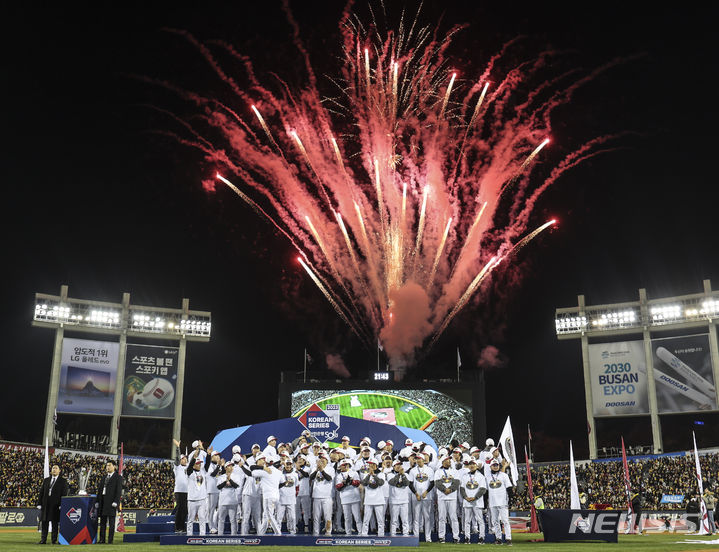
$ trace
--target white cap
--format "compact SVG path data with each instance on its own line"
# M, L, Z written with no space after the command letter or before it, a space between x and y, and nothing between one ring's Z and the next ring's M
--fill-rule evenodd
M253 444L251 448L254 449L256 449L254 448L260 449L260 445L256 443L254 444Z
M461 444L460 446L465 449L469 449L470 447L469 443L467 443L466 441L462 443Z
M413 443L412 439L408 439L410 438L406 439L405 444L407 446L409 446L413 444Z
M476 452L480 451L480 449L478 447L474 446L470 449L470 454Z
M233 463L238 464L241 462L241 455L238 453L237 453L233 455L232 460Z
M488 438L485 443L487 447L488 446L494 446L495 444L493 440L494 439Z
M384 448L386 444L385 441L380 441L377 443L377 447L380 449Z
M255 458L255 460L256 462L260 460L260 459L265 460L267 460L267 458L264 454L260 453Z
M393 462L393 466L401 465L404 463L400 460L398 459Z
M499 449L496 447L491 447L489 452L492 453L497 450Z
M234 445L232 448L232 450L233 454L237 454L241 453L241 447L238 445Z
M360 442L360 444L365 443L367 443L369 446L371 443L369 437L364 437Z
M500 463L497 458L491 459L490 466L495 465L500 465Z
M385 446L388 445L392 446L394 445L393 441L389 440L386 440L385 442Z
M351 439L347 436L343 436L341 440L343 442L349 442L350 440Z
M200 443L199 440L194 440L192 444L192 448L194 449L198 447Z
M219 456L220 456L220 451L218 450L213 450L212 455L211 453L211 457L216 455Z
M269 444L271 441L276 440L276 437L271 435L268 437L267 438L267 443Z

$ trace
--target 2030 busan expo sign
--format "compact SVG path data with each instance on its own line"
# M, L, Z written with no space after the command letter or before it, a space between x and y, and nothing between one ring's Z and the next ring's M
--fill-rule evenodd
M646 359L643 340L630 341L589 345L590 382L593 402L593 413L595 417L634 414L645 414L649 412L648 405Z

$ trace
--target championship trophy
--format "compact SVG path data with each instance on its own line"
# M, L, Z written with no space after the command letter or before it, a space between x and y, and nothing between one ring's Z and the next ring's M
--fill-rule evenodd
M91 468L87 469L84 466L77 470L76 471L78 482L78 495L87 495L86 489L90 476L91 472Z

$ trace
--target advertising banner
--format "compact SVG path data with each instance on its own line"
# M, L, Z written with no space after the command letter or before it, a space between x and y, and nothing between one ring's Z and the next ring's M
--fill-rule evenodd
M674 413L717 409L715 384L713 376L708 334L697 335L655 339L651 342L658 409L659 413Z
M60 383L58 395L57 412L112 415L113 411L119 351L119 343L64 338L61 359Z
M37 526L40 512L35 508L25 508L3 507L0 510L0 527L13 526Z
M174 418L175 398L175 391L177 376L177 365L179 349L175 347L168 347L133 344L127 344L126 355L124 385L124 397L122 411L123 416L167 418Z
M589 353L590 375L593 404L594 417L635 414L644 414L649 413L646 368L646 359L643 340L597 344L589 344Z

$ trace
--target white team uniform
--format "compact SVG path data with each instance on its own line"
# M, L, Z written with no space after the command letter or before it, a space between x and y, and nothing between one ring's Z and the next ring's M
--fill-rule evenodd
M237 511L239 504L237 490L241 488L242 481L244 478L242 473L239 468L236 468L229 478L226 474L219 475L216 480L219 493L218 504L218 534L224 534L224 527L225 519L229 516L230 526L230 535L237 535Z
M281 535L281 529L277 519L277 512L280 496L279 488L285 479L281 471L274 467L270 466L266 466L269 470L254 468L252 472L253 477L259 477L262 494L262 521L257 533L259 535L264 535L269 524L272 528L275 535Z
M246 476L242 494L242 515L241 534L245 535L249 534L249 526L251 518L256 530L259 530L262 516L261 509L261 501L262 497L260 485L260 478L251 473L250 467L255 464L254 457L250 456L241 468Z
M460 493L462 496L463 518L465 539L469 541L472 526L475 522L478 529L479 538L483 539L485 533L483 512L484 506L484 497L480 493L486 492L487 483L482 473L478 470L472 472L468 470L461 478ZM474 501L468 501L467 498L474 498Z
M410 534L410 527L408 511L409 509L409 496L407 491L410 483L409 479L405 473L400 474L395 471L387 475L387 481L390 492L389 497L391 525L390 528L390 535L394 537L397 533L400 521L401 521L403 534L406 536Z
M296 534L297 524L296 519L297 494L299 486L299 477L296 471L289 471L283 470L282 473L284 479L279 490L280 496L277 518L279 524L281 525L283 519L286 517L287 529L292 535Z
M420 495L420 499L417 499L416 495L411 495L410 500L414 516L414 534L418 537L423 526L426 541L431 543L431 534L433 522L432 509L432 504L434 496L434 471L426 465L422 467L416 466L411 469L408 476L411 483L416 493ZM426 491L427 493L426 497L421 498Z
M332 490L335 488L333 483L335 474L334 470L329 464L321 471L312 472L314 476L312 484L313 512L313 533L318 536L320 532L321 519L325 519L325 524L329 526L327 532L331 535L332 513Z
M312 513L310 476L311 472L311 467L307 463L304 467L296 469L299 483L299 490L297 494L296 511L296 520L302 519L304 524L304 531L308 533L309 523Z
M361 535L368 536L369 525L374 513L377 525L377 536L384 536L384 526L386 499L383 488L387 486L384 476L380 471L372 475L368 474L361 482L365 489L364 500L364 511Z
M337 472L335 478L334 482L342 512L344 516L344 530L347 535L352 535L352 524L353 518L358 531L361 531L360 501L361 498L359 488L360 481L359 476L354 470L350 469L345 472Z
M205 481L206 477L206 473L203 463L198 471L191 468L187 478L188 484L188 507L187 530L187 535L193 535L193 524L196 517L199 524L199 534L204 536L206 532L207 514L207 489Z
M488 491L489 508L491 512L491 518L495 537L499 539L502 533L500 523L504 529L505 538L511 541L511 527L509 522L508 509L508 496L507 489L513 486L509 477L505 472L490 473L486 480Z
M207 490L208 511L207 515L211 533L217 533L218 527L218 513L219 491L217 487L217 477L220 471L220 465L211 462L208 468L206 480Z
M459 524L457 514L457 499L459 484L459 477L456 471L452 468L447 468L439 467L434 473L437 501L438 521L438 533L439 539L444 540L446 532L446 523L450 523L454 540L457 540L459 536ZM445 493L444 490L449 490L449 493Z

